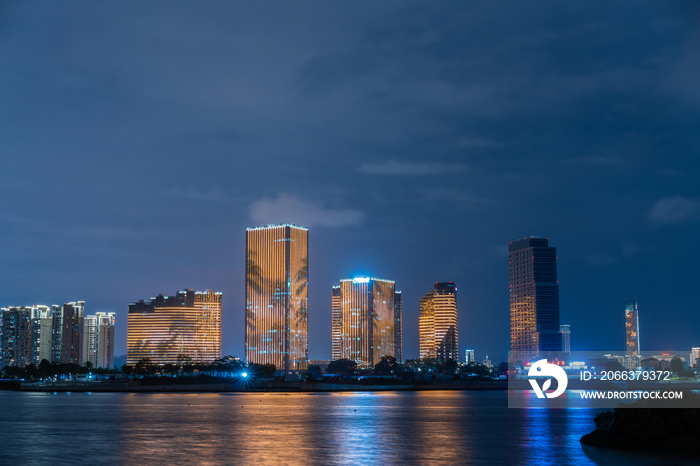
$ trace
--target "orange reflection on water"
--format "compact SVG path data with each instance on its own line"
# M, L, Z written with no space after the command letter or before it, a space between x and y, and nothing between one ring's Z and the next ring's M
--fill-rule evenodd
M253 464L363 464L381 462L399 462L407 456L417 462L465 462L471 455L464 441L471 425L465 433L463 423L457 421L463 410L456 392L379 393L239 394L206 396L170 395L139 395L126 398L122 406L124 457L127 464L143 463L158 458L165 464L181 463L186 460L200 464L242 463Z

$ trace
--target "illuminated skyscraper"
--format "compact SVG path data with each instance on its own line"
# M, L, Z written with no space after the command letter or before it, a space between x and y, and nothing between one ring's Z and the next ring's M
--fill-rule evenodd
M548 239L532 237L509 243L509 281L511 336L511 347L512 357L536 357L541 353L552 351L562 351L562 341L559 329L559 292L556 268L556 248L548 245Z
M571 337L570 325L560 325L560 331L562 342L562 351L568 353L571 351L570 346L570 335Z
M355 361L360 368L373 368L375 364L379 362L383 356L395 356L395 333L394 329L395 321L395 281L373 278L359 278L341 280L339 287L333 289L333 296L339 295L340 311L339 315L340 339L334 340L333 359L350 359Z
M245 347L247 363L266 364L270 363L284 371L306 370L308 366L308 229L290 224L279 224L246 229L246 310Z
M394 296L394 334L395 358L398 363L403 363L402 356L402 298L401 291L395 291Z
M626 348L628 355L634 357L638 356L640 351L639 332L639 324L637 302L635 301L628 301L624 303L625 309L626 344Z
M84 349L83 351L85 362L90 362L93 367L113 368L114 364L114 333L115 313L98 312L94 315L85 316L84 343Z
M332 360L336 360L341 359L341 343L342 339L341 337L342 317L341 294L340 286L333 286L332 289Z
M132 365L142 359L149 358L153 364L175 364L183 360L190 360L194 362L212 362L221 357L221 333L222 293L209 290L202 292L187 289L179 291L173 296L158 295L147 302L143 301L129 303L127 334L127 364Z
M459 362L458 351L457 315L456 294L457 290L453 282L435 283L434 288L419 300L419 328L420 358L435 358L441 361L449 359Z
M475 363L475 353L474 349L466 349L465 352L465 364Z

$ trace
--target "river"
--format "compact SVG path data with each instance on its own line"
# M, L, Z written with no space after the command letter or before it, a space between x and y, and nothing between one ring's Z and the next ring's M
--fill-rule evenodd
M683 457L613 452L581 446L579 438L594 428L593 417L596 411L589 409L508 409L506 391L455 391L431 392L208 394L65 393L54 394L1 391L0 396L0 465L62 465L75 464L144 465L153 464L176 465L194 464L289 465L380 464L413 465L423 464L534 465L661 465L688 464Z

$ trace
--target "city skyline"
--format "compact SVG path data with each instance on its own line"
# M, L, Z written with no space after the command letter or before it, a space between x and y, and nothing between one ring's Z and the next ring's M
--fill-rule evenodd
M488 464L687 464L695 459L700 399L700 315L696 310L700 251L700 1L518 1L251 2L211 1L29 2L0 0L0 395L7 408L0 413L0 464L335 464L339 465Z
M74 364L80 366L90 363L92 367L98 367L110 369L114 367L114 345L115 313L97 312L93 315L84 315L85 301L78 301L56 305L9 306L0 308L0 367L7 366L24 367L32 365L37 367L44 361L59 364Z
M557 351L556 346L561 344L561 351L570 352L570 325L555 325L551 316L555 315L558 323L559 304L556 265L556 248L548 245L548 239L532 236L527 238L509 242L509 248L511 311L511 346L522 332L514 329L513 312L532 314L533 320L527 324L529 335L533 334L533 329L541 328L536 317L544 306L546 322L552 321L547 348L542 350L539 346L516 351L524 355L537 355L544 351ZM120 355L114 353L114 313L99 312L91 316L84 316L85 301L66 303L62 306L35 305L30 307L22 306L10 306L9 309L26 310L27 315L43 326L45 322L50 322L50 327L58 330L51 330L51 345L48 349L46 344L38 345L39 338L37 329L37 354L33 353L28 343L20 343L20 347L37 363L44 358L39 356L38 350L41 346L41 354L49 353L50 357L45 359L53 361L83 362L90 361L94 366L97 359L97 349L89 339L89 326L95 327L97 321L107 317L110 322L104 321L108 328L107 347L102 342L103 354L99 359L101 365L108 361L113 365L113 358ZM268 234L261 235L254 233L253 241L263 251L261 264L270 263L264 268L269 271L265 274L255 261L249 260L246 265L246 287L255 290L278 286L275 292L262 299L272 302L279 301L283 310L287 305L287 301L276 296L293 295L290 291L293 287L290 281L289 266L280 268L276 265L285 263L289 265L289 245L297 241L304 243L302 253L308 251L308 229L294 224L273 224L246 228L247 237L245 242L248 246L249 232L263 232ZM436 357L440 360L444 360L443 353L455 356L455 360L460 362L457 341L457 331L456 286L451 282L441 283L435 282L433 290L421 298L419 303L420 313L418 325L419 335L419 358ZM374 354L371 349L368 357L350 358L352 352L341 351L343 331L343 313L344 303L341 291L343 283L358 286L376 281L390 283L393 291L394 282L368 277L354 277L356 278L340 280L341 286L333 285L332 290L331 310L332 322L330 335L332 343L331 360L347 358L354 359L363 367L370 367L370 361L378 361L383 354ZM222 322L221 292L194 292L190 289L181 291L171 297L159 295L148 302L129 303L130 313L148 308L161 307L184 293L197 295L217 295L216 316L213 320L217 321L213 328L216 333L217 358L214 354L203 358L194 350L184 353L195 355L195 359L208 361L221 357ZM435 314L438 307L452 309L453 316L448 318L450 323L451 338L446 338L450 343L452 351L442 347L442 353L434 348L432 354L427 347L427 339L422 336L428 334L427 321L424 317L432 317L432 334L445 333L436 331L438 320L444 320L446 315L438 319ZM639 352L639 324L637 306L637 301L625 301L625 347L633 357ZM389 330L392 336L390 347L393 348L392 356L399 355L398 362L402 361L401 353L402 339L401 291L394 291ZM298 269L294 285L305 292L308 288L308 258L295 253L294 261ZM272 357L248 362L261 364L270 363L283 370L302 370L299 363L291 366L283 360L281 364ZM443 294L451 290L452 304L435 306L433 294ZM305 311L301 313L303 322L307 321L308 300L305 295L298 295L292 299L298 301L297 307ZM158 338L163 341L173 338L174 333L168 330ZM290 231L303 232L303 236L295 240L291 238ZM158 364L164 364L174 359L168 356L165 360L154 357ZM246 253L249 258L257 257L255 246ZM302 343L303 353L308 354L308 334L306 333L306 343ZM127 347L135 347L136 343L129 343L133 338L129 336L127 330ZM276 284L280 282L289 283L285 292ZM275 324L265 332L274 334L279 324ZM279 249L274 255L269 255L269 246ZM202 307L202 303L209 303L208 299L199 299L197 307ZM371 332L363 338L351 338L372 341ZM539 345L540 337L539 332L535 332L534 340ZM252 322L250 313L246 311L246 323ZM133 364L139 358L132 356L127 359ZM527 305L518 312L518 306L521 301ZM274 279L280 272L284 276L284 280ZM275 243L283 244L285 248L280 250ZM372 308L366 304L360 306L366 310ZM557 327L556 336L551 330ZM88 358L89 347L93 354ZM289 322L289 315L283 320ZM169 319L177 319L174 314ZM516 288L525 288L518 292ZM527 304L528 298L533 303ZM344 315L349 315L347 308ZM89 323L89 318L96 322ZM308 355L305 364L308 366ZM41 340L46 338L45 332ZM10 365L18 364L13 361ZM368 348L374 347L370 343ZM532 287L527 283L532 282Z

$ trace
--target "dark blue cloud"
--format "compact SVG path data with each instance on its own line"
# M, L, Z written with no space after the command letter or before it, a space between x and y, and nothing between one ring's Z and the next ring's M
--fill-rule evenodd
M4 306L86 299L88 311L117 311L120 338L116 351L124 352L127 302L186 287L224 291L224 352L242 355L244 228L276 217L310 226L310 356L327 359L330 349L330 287L339 279L362 273L396 280L404 294L406 357L417 357L417 302L435 281L455 281L459 287L460 345L500 359L508 349L507 242L533 234L548 237L559 250L562 322L571 324L574 349L622 348L622 300L639 298L644 346L685 349L697 344L700 322L693 311L699 247L695 240L700 159L699 10L694 3L551 2L488 4L390 2L379 5L304 4L156 3L95 4L7 3L0 12L0 216L0 293Z

